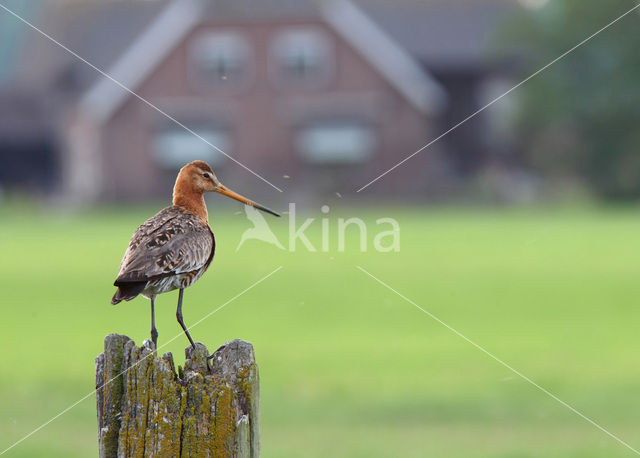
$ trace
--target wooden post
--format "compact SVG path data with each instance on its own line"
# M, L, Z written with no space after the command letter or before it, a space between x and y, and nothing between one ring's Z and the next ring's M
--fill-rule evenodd
M104 352L96 358L96 383L99 453L99 457L145 457L149 456L176 457L206 456L211 457L259 457L259 376L251 343L236 339L219 348L211 361L207 362L208 350L199 342L195 350L189 346L185 351L186 358L184 370L179 367L176 374L172 353L166 353L160 358L153 352L148 341L141 347L136 347L135 342L126 336L111 334L105 338Z

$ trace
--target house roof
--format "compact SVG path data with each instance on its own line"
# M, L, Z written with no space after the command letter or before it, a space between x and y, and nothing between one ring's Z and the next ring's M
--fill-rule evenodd
M182 0L169 3L107 71L108 77L104 76L98 79L83 96L80 102L80 107L92 113L97 121L107 120L132 94L139 85L175 47L184 37L200 20L202 11L199 3L191 0Z
M388 35L357 6L353 3L343 0L325 2L322 9L324 17L328 24L367 60L412 104L421 111L433 114L437 113L442 107L445 101L445 94L438 83L405 50Z
M426 68L431 71L447 68L482 66L488 62L493 38L505 16L520 7L517 0L355 0L351 3L329 1L323 6L322 0L192 0L196 6L201 5L207 18L221 21L238 18L244 20L280 20L284 17L318 17L318 2L322 16L356 50L361 54L407 98L423 110L435 110L442 99ZM70 0L40 0L41 8L34 8L30 18L43 30L98 67L110 73L115 71L134 83L140 82L136 71L126 75L127 62L133 61L132 55L138 55L151 68L163 54L159 51L183 35L184 28L168 29L162 34L156 31L153 35L158 37L156 58L133 50L132 45L153 41L145 38L167 8L190 9L171 5L183 4L184 0L164 0L142 1L120 0L80 1ZM101 99L100 116L105 116L130 95L94 70L33 31L28 36L19 55L29 57L20 59L10 83L15 91L19 86L35 97L45 94L56 94L66 97L84 97L85 102L97 97ZM353 18L364 27L349 27L346 16ZM365 44L369 39L376 46Z
M113 78L101 77L91 86L81 99L80 106L93 114L97 121L106 121L132 94L122 86L132 91L142 82L201 19L206 8L212 8L196 0L180 0L169 3L143 31L131 45L105 72ZM444 100L444 93L436 82L412 57L388 36L355 5L346 0L324 2L319 9L324 20L374 67L394 87L412 104L422 112L433 113L439 110ZM238 10L238 6L227 5L233 10ZM308 8L309 1L303 5Z
M67 0L42 0L38 12L33 14L33 20L39 28L72 50L100 68L107 68L134 42L140 31L145 28L167 4L167 0L141 1L107 0L83 2ZM96 71L44 38L38 32L31 32L21 52L26 58L22 59L17 72L16 83L29 89L44 92L65 91L69 94L76 94L85 90L94 83L99 75Z
M523 8L519 0L357 0L358 5L384 30L418 61L431 68L446 68L475 67L485 65L496 48L496 40L501 26L508 16Z

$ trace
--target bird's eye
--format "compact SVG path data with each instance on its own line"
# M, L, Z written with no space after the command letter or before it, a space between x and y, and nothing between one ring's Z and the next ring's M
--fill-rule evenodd
M209 173L205 173L204 172L203 177L207 179L211 178L210 174Z

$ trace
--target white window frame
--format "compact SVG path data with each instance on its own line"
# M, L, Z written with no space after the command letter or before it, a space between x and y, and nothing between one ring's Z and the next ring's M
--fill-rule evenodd
M299 127L296 137L297 151L300 157L308 163L318 165L352 165L365 163L374 156L378 143L378 138L372 125L356 120L316 122ZM346 148L340 153L339 148Z
M326 85L334 75L335 69L335 46L327 32L316 26L298 26L281 29L275 36L272 41L269 54L269 71L271 79L277 87L286 89L297 88L316 88ZM306 45L310 49L315 47L320 56L319 70L318 74L311 78L298 78L285 76L282 70L282 60L286 58L285 54L292 51L296 44L301 45L303 49Z
M222 31L208 31L197 34L191 41L188 54L190 78L196 88L203 90L229 90L234 91L246 89L251 85L255 77L255 55L250 41L241 31L226 30ZM243 68L239 79L229 78L208 78L203 70L203 63L208 58L204 55L217 53L223 53L236 52Z

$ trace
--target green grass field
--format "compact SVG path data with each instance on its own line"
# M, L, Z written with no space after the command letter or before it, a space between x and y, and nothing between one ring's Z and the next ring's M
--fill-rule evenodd
M189 326L279 266L281 270L194 328L191 333L211 349L235 337L253 342L261 372L262 449L264 457L633 457L632 452L355 268L359 265L635 447L640 448L640 209L581 209L493 210L380 208L333 210L331 216L364 216L373 229L375 218L393 216L401 225L400 253L360 252L354 230L341 253L332 239L330 252L284 251L258 241L249 241L235 253L241 233L250 225L236 206L209 207L219 247L211 270L185 294L184 314ZM133 229L159 208L115 209L63 216L0 208L0 345L0 452L93 390L95 358L107 333L125 333L140 343L148 337L149 305L143 298L113 307L109 303L120 260ZM97 455L95 397L91 396L5 454L12 457L42 456L81 457ZM176 292L158 298L159 344L181 333L175 318ZM165 347L182 364L187 340L181 336ZM287 221L269 220L284 242ZM320 222L309 232L319 248Z

